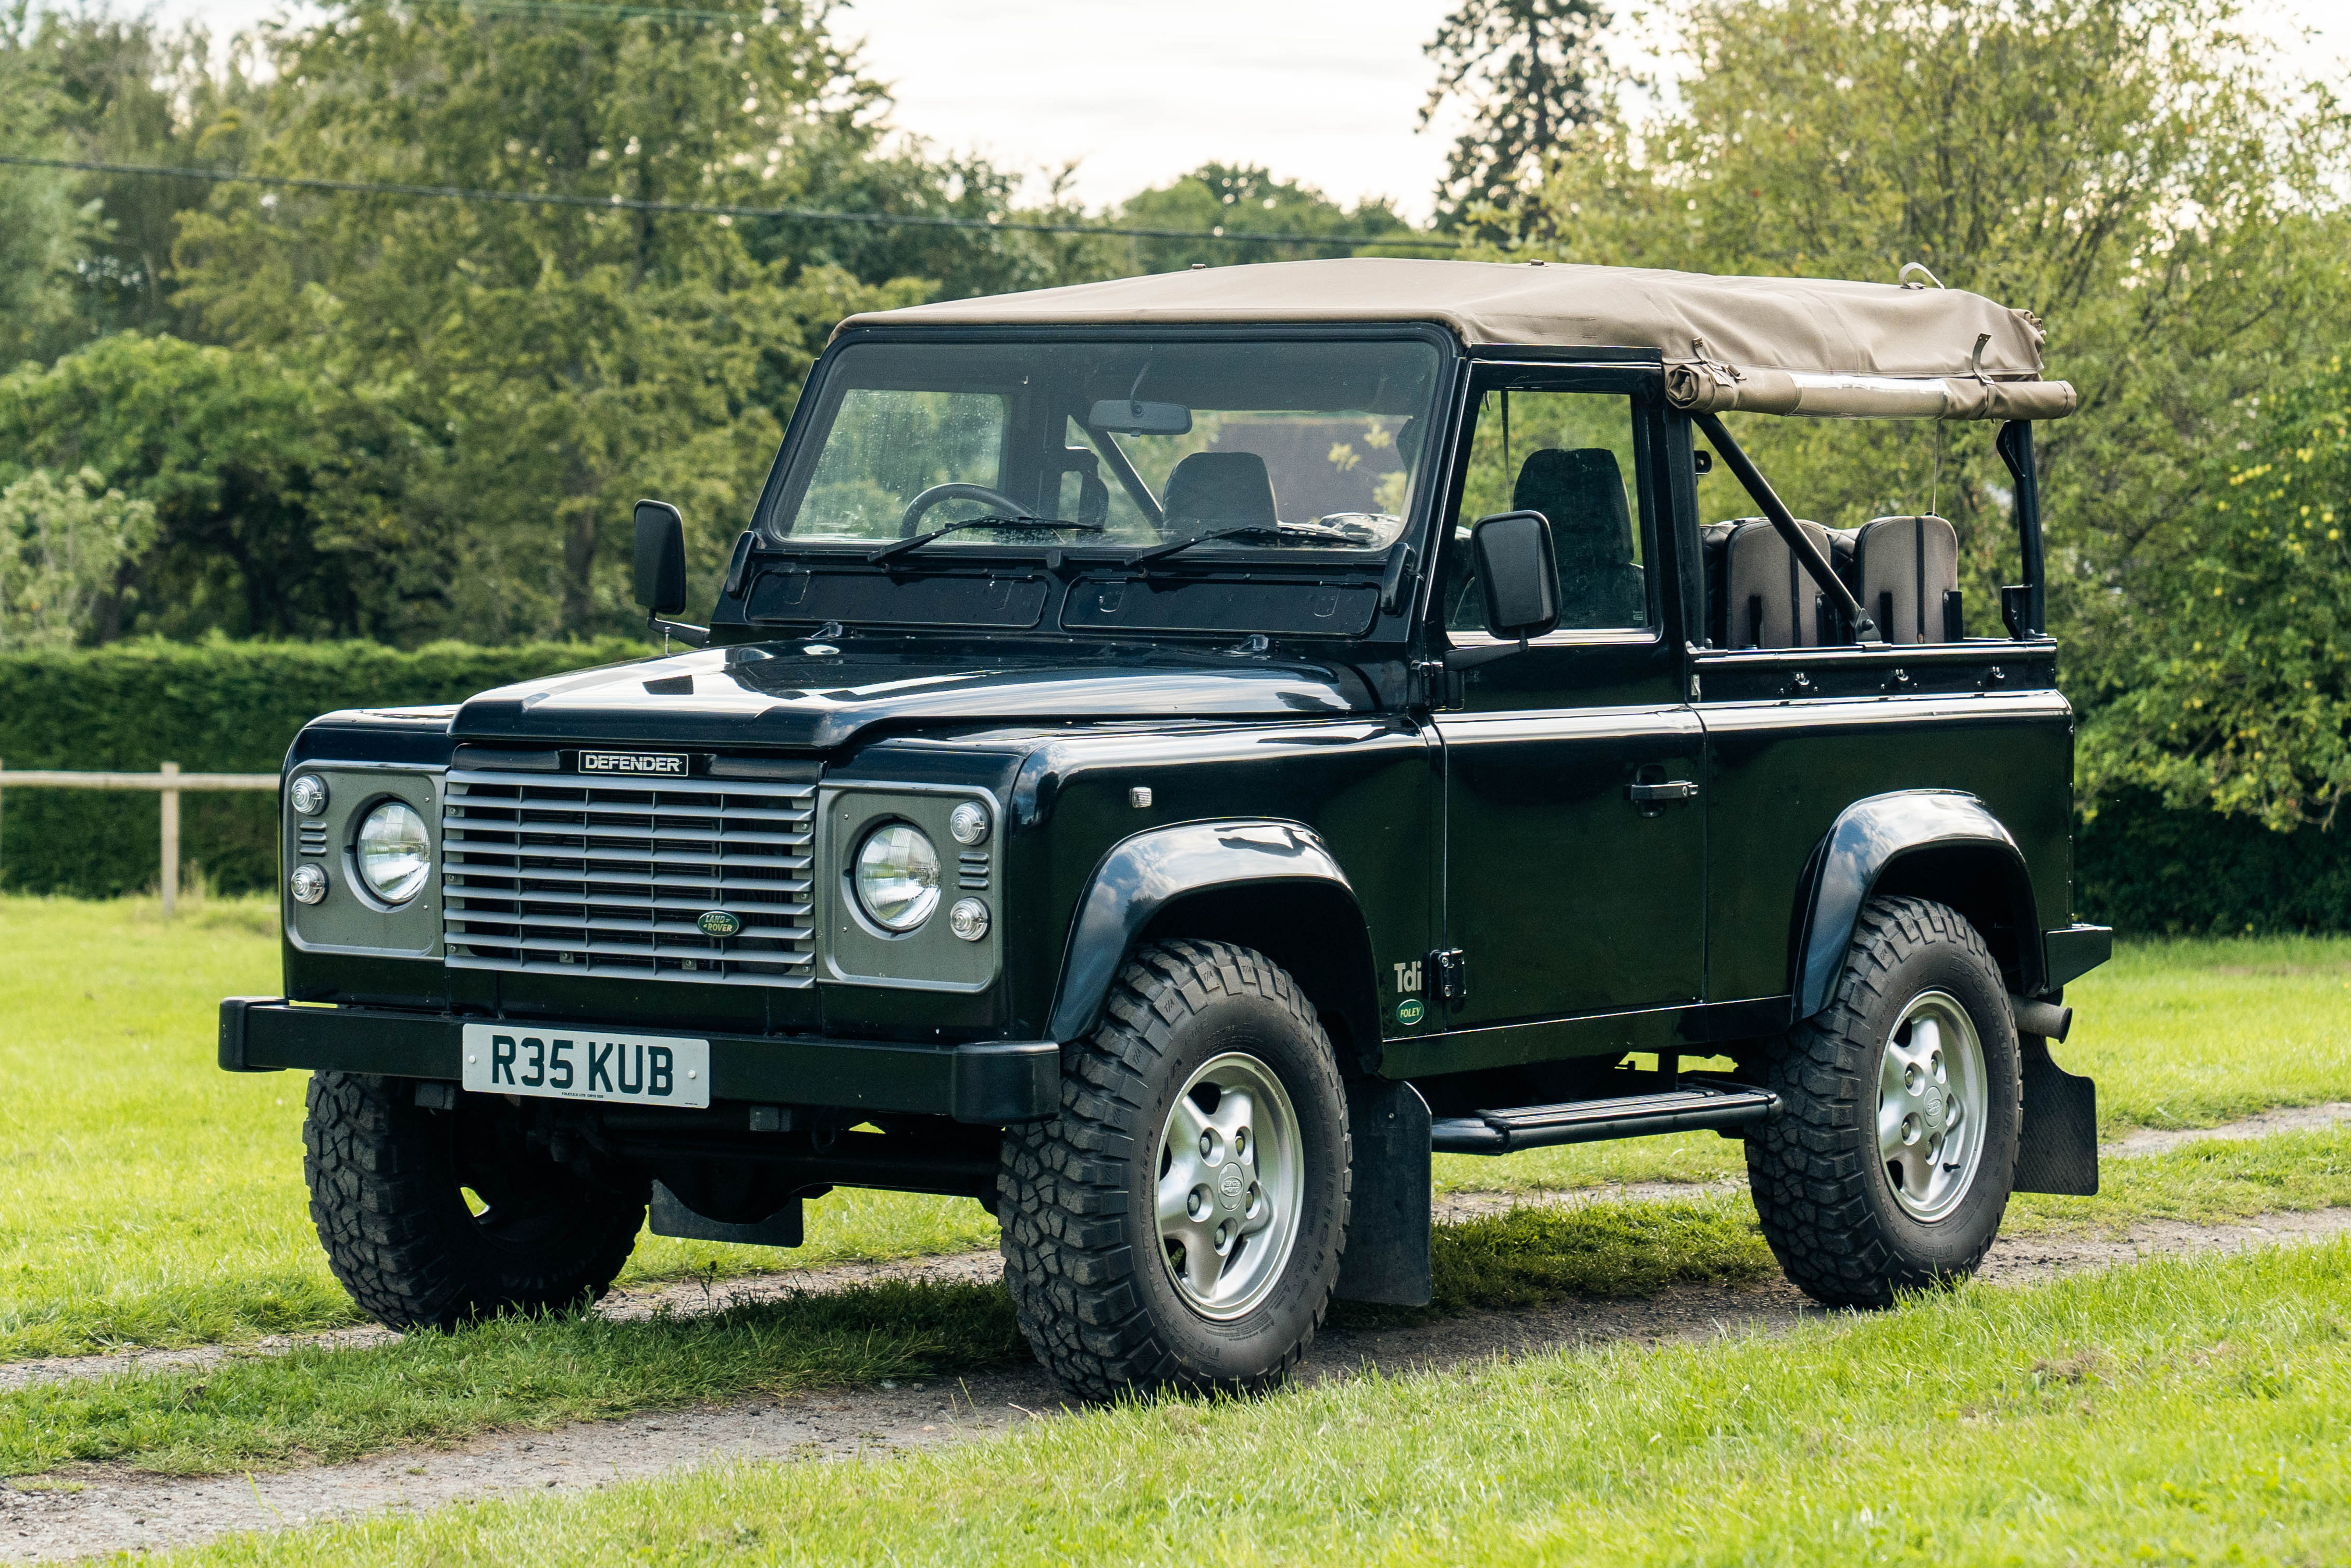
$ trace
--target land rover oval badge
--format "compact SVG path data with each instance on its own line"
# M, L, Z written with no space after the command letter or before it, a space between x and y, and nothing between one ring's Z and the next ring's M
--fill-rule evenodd
M703 913L696 921L697 928L705 935L716 937L727 937L737 935L742 928L742 920L731 913L721 910L713 910Z

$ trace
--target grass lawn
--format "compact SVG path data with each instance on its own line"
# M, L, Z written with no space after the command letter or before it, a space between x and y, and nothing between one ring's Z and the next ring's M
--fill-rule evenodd
M2060 1065L2096 1079L2101 1128L2108 1137L2134 1128L2212 1125L2268 1107L2317 1103L2351 1098L2351 937L2252 937L2121 943L2112 962L2067 988L2066 1001L2077 1010L2071 1039L2054 1051ZM1745 1176L1742 1145L1709 1133L1534 1151L1497 1158L1440 1155L1436 1162L1441 1188L1541 1191L1617 1182L1701 1182Z
M893 1282L833 1294L799 1297L696 1317L612 1322L585 1314L537 1320L503 1319L446 1334L414 1334L387 1345L234 1359L200 1369L55 1382L0 1393L0 1475L37 1473L73 1460L118 1460L146 1469L193 1474L347 1458L402 1443L458 1438L490 1427L531 1427L771 1392L983 1371L1029 1358L1002 1287ZM1518 1308L1575 1296L1651 1294L1680 1282L1756 1281L1777 1268L1740 1203L1717 1197L1694 1202L1522 1211L1442 1228L1436 1238L1433 1304L1417 1310L1339 1306L1338 1319L1380 1327L1482 1308Z
M308 1217L301 1167L302 1073L226 1075L215 1068L217 1003L223 995L274 993L279 976L275 904L264 899L190 904L166 926L153 900L96 902L0 896L0 1016L16 1020L0 1041L0 1360L81 1353L120 1344L179 1345L316 1330L361 1321L327 1267ZM808 1206L808 1246L788 1252L644 1237L621 1283L741 1274L848 1259L911 1256L994 1245L995 1221L972 1201L843 1190Z
M2342 1288L2351 1245L2334 1243L2219 1260L2160 1260L2011 1291L1976 1286L1914 1300L1893 1312L1805 1323L1782 1335L1548 1354L1438 1375L1353 1379L1245 1403L1155 1403L1092 1412L930 1455L869 1462L727 1466L570 1497L489 1503L225 1542L174 1560L194 1563L1917 1563L2341 1562L2351 1556L2351 1330Z
M0 897L0 1014L18 1020L0 1042L0 1069L14 1092L0 1102L0 1360L136 1344L229 1342L354 1322L358 1316L327 1270L308 1220L299 1169L300 1074L224 1075L213 1067L217 998L273 991L278 974L274 908L266 900L193 903L168 927L151 901L88 902ZM2111 1126L2212 1122L2263 1105L2307 1103L2351 1093L2351 940L2243 940L2128 946L2115 963L2071 989L2083 1019L2061 1059L2100 1078L2101 1112ZM809 1245L790 1253L645 1238L622 1285L703 1275L711 1278L848 1259L915 1255L992 1246L994 1221L970 1201L844 1190L809 1206ZM1740 1145L1708 1134L1528 1153L1499 1160L1439 1157L1441 1186L1537 1189L1624 1180L1701 1181L1741 1173Z
M377 1346L238 1359L209 1367L57 1383L0 1393L0 1475L35 1473L77 1460L114 1460L168 1472L207 1472L354 1456L406 1442L449 1440L494 1427L533 1427L769 1392L981 1371L1028 1358L1000 1287L892 1285L730 1310L704 1317L614 1322L590 1316L497 1322ZM1398 1326L1481 1307L1510 1309L1564 1300L1648 1295L1690 1281L1749 1282L1778 1272L1742 1195L1524 1210L1439 1228L1435 1239L1435 1301L1415 1311L1337 1304L1334 1324ZM2099 1199L2022 1198L2011 1209L2010 1230L2119 1230L2149 1217L2205 1222L2351 1203L2351 1129L2197 1146L2109 1166L2121 1173Z

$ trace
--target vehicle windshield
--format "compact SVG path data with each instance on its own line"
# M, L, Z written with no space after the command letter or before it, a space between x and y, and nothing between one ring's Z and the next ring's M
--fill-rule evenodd
M1301 548L1382 556L1404 530L1442 366L1438 350L1426 340L1216 340L864 343L845 348L825 376L810 433L761 526L770 541L890 543L988 517L1021 521L1020 528L968 527L946 533L904 561L1008 544L1154 548L1230 529L1184 552L1182 560ZM1062 519L1069 529L1039 528L1032 519Z

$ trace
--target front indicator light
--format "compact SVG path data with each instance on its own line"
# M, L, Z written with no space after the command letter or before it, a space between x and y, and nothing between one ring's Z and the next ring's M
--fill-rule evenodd
M386 800L371 809L360 825L355 845L355 857L361 880L377 897L387 904L401 904L414 896L426 881L431 866L430 847L423 821L415 810L402 800Z
M949 927L954 936L968 942L977 942L985 937L990 926L990 916L987 904L977 899L967 898L959 901L950 909Z
M327 894L329 885L326 874L318 865L306 863L297 867L289 878L289 892L296 902L307 905L319 904Z
M932 915L939 900L940 864L937 851L928 837L909 823L898 822L882 826L867 836L858 852L854 878L857 897L866 915L887 930L903 933L918 928Z

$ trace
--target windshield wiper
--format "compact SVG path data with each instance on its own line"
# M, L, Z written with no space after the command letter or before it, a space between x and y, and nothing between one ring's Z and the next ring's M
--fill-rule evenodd
M1353 547L1362 542L1343 530L1312 524L1286 522L1269 525L1242 525L1207 531L1148 549L1126 561L1130 568L1150 564L1206 542L1228 538L1257 537L1279 539L1286 535L1301 535L1318 541L1337 541Z
M912 551L949 534L974 528L1072 529L1100 533L1104 530L1104 524L1032 517L988 516L949 524L932 531L904 538L869 553L865 558L868 564L877 564Z

